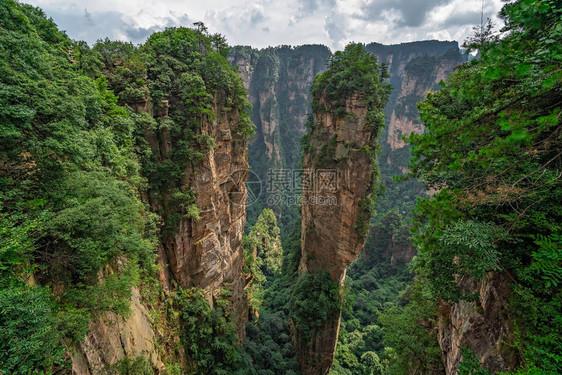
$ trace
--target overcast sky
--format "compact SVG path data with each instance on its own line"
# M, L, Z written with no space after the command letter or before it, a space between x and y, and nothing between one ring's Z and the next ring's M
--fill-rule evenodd
M203 21L212 33L218 32L225 35L230 45L242 44L259 48L283 44L294 45L317 43L327 45L333 50L342 48L349 42L377 42L388 44L430 39L463 41L471 32L474 25L479 24L482 0L256 0L252 1L232 0L20 0L40 7L72 38L93 43L100 38L109 38L141 43L153 32L169 26L192 26L192 22ZM484 0L484 16L494 19L502 5L501 0Z

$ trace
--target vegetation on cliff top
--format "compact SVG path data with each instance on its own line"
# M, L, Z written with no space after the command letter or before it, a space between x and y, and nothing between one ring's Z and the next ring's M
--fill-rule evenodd
M369 110L369 123L375 130L384 127L384 113L382 109L387 101L391 86L381 82L389 76L385 66L379 66L375 56L367 52L361 44L350 44L342 51L338 51L332 54L327 64L329 68L325 72L317 75L310 90L313 97L312 110L316 113L327 111L334 111L339 116L346 115L346 101L352 98L352 95L358 95Z

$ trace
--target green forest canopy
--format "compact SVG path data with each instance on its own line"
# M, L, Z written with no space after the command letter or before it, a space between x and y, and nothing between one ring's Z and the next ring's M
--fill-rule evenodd
M7 0L0 2L0 200L0 373L50 372L69 367L64 346L85 336L89 319L109 310L125 316L129 310L130 286L151 277L160 220L140 197L147 191L171 193L180 215L198 217L192 192L177 189L186 176L178 164L198 162L215 142L196 133L201 119L212 119L211 99L218 96L226 108L236 107L241 114L240 136L252 134L245 89L225 58L227 47L221 35L208 35L201 24L197 30L179 28L153 34L143 47L105 40L92 47L70 40L39 9ZM480 44L480 57L460 67L455 75L417 107L428 132L409 137L414 156L410 175L440 192L419 202L416 211L416 243L420 252L414 264L417 282L397 298L364 292L382 276L393 292L409 280L401 268L396 274L372 266L368 260L358 264L356 285L365 287L354 296L362 303L346 320L336 359L341 374L407 373L413 368L440 372L440 355L434 334L418 323L436 318L438 302L473 298L473 291L461 288L454 276L479 279L489 272L503 272L511 277L513 290L509 308L517 339L512 343L521 358L520 374L554 374L562 372L561 322L562 244L561 222L562 112L562 10L555 0L519 0L506 4L501 13L506 23L506 37ZM294 278L300 235L297 230L289 236L282 277L268 280L262 293L265 311L259 323L248 326L248 341L241 356L251 373L249 362L291 373L297 370L286 324L289 311L289 287ZM212 312L197 290L179 291L176 302L183 316L183 341L202 372L210 371L214 354L224 357L213 371L232 371L243 366L234 350L232 331L220 308ZM176 151L162 162L153 156L144 139L145 130L169 126ZM162 121L130 111L122 105L149 99L172 101L170 120ZM329 90L330 100L338 104L337 90L352 90L365 82L356 82L348 75L340 82L316 81L317 87ZM97 276L108 264L120 270L100 282ZM386 217L403 230L404 224L390 212ZM206 322L203 328L194 323L195 314ZM373 296L386 303L363 304ZM271 219L272 234L280 232ZM276 259L273 274L278 272L280 262ZM364 329L355 329L362 323L370 324ZM381 92L370 92L375 100ZM368 314L377 314L375 323Z
M520 0L505 5L500 14L505 21L507 35L499 41L491 40L480 47L480 57L462 66L443 86L442 90L429 93L427 99L418 105L421 118L427 129L424 134L409 136L413 154L410 176L419 179L440 192L418 203L416 213L416 242L418 253L414 268L419 281L433 300L455 301L461 298L469 298L474 291L463 289L456 280L468 277L480 280L490 271L504 272L511 278L513 291L509 309L518 340L513 343L522 357L522 373L553 374L562 372L562 324L560 312L562 301L562 241L562 127L560 123L562 107L562 12L559 2L547 0L542 1Z

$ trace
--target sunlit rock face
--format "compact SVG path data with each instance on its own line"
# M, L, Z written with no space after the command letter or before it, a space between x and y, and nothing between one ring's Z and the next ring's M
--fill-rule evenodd
M374 43L367 45L366 49L375 55L380 63L388 64L389 81L393 88L386 110L387 118L387 126L381 140L390 146L390 157L386 160L380 160L401 167L406 167L405 163L397 157L395 151L399 151L407 146L402 137L413 133L422 133L425 129L419 118L416 106L418 102L424 99L428 91L439 89L439 82L446 79L450 73L454 72L455 67L466 61L466 55L461 54L457 42L427 41L422 41L392 45L385 45Z
M247 320L247 304L244 289L242 236L246 221L245 209L247 196L245 182L248 176L247 146L245 138L237 132L239 124L237 117L224 110L220 104L215 104L213 111L218 116L213 122L203 121L198 128L199 134L210 135L215 141L216 147L211 148L199 164L192 166L186 166L189 178L182 191L192 190L196 198L195 203L199 211L199 218L182 217L177 223L174 231L164 236L159 247L159 262L162 266L160 277L164 285L169 285L171 280L186 289L193 285L204 290L207 294L210 304L214 306L214 297L223 289L229 289L232 295L230 306L233 319L236 324L238 337L244 340L245 332L244 328ZM167 132L163 130L158 134L147 134L153 149L165 158L170 146ZM175 209L169 196L150 197L154 211L163 210L164 215L172 215Z

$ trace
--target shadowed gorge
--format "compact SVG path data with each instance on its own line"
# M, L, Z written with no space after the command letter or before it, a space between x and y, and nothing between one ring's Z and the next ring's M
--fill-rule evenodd
M481 3L481 22L465 42L426 40L391 45L351 43L338 52L319 44L269 47L229 46L225 36L208 31L245 9L246 30L267 39L278 31L268 28L287 4L252 4L221 6L205 14L213 23L196 22L190 27L166 27L191 18L170 13L160 19L142 9L107 32L146 35L141 45L103 38L92 44L72 39L40 9L14 0L2 0L0 10L0 374L115 375L554 375L562 373L561 299L562 269L562 126L562 7L555 0L511 0L504 3L497 19L504 23L499 32L494 20L484 21L486 3ZM299 2L289 23L296 28L330 10L322 23L329 39L364 40L351 32L369 16L375 3L393 11L375 22L401 24L409 14L400 6L365 1L343 13L342 2ZM453 0L418 7L423 26L468 17ZM83 18L90 22L100 19L90 2ZM108 10L107 23L121 14ZM409 39L415 30L403 24ZM70 0L59 3L74 9Z
M281 169L294 170L299 168L300 153L300 138L306 133L305 123L311 110L310 88L314 77L325 69L325 64L331 53L327 47L319 45L306 45L297 47L284 46L259 50L241 46L233 47L229 53L229 60L237 66L249 92L249 99L253 106L252 120L256 127L256 134L249 147L249 159L252 171L256 173L265 184L269 182L268 172L273 169ZM296 204L288 204L279 197L274 190L264 186L257 203L247 207L249 223L253 223L264 207L274 208L279 217L280 225L285 230L291 228L298 212ZM297 195L290 191L284 192L296 199Z

